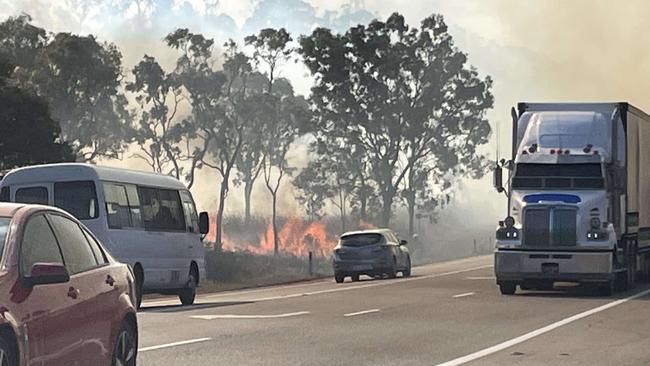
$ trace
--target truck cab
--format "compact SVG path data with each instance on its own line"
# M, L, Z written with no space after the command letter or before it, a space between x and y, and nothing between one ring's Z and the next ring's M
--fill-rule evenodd
M514 294L518 285L523 289L551 289L556 281L595 284L605 295L634 282L637 277L648 273L647 247L644 240L639 240L639 233L650 227L650 212L640 204L644 198L650 199L650 118L644 113L626 103L568 103L520 103L513 115L512 159L499 165L495 171L495 187L506 193L508 200L508 213L496 229L495 271L497 282L503 294ZM509 178L504 188L501 168L508 170Z

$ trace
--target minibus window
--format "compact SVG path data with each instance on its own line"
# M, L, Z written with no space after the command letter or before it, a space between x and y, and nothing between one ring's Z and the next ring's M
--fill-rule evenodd
M90 181L78 181L76 182L60 182L54 184L54 205L68 212L80 220L94 219L98 217L97 197L94 182Z
M47 188L43 187L30 187L26 188L21 188L16 191L15 196L15 202L19 203L48 205L48 193Z
M181 191L181 198L183 203L183 207L185 216L185 223L186 221L188 231L198 233L199 231L198 223L198 219L195 207L193 201L189 192L185 191Z
M9 187L3 187L0 191L0 202L9 202L10 200L10 194Z
M185 231L185 222L180 197L178 191L143 187L138 187L138 191L142 212L142 216L145 228L150 230L175 231Z
M104 183L103 186L104 192L104 196L106 207L108 224L109 228L118 228L133 227L130 211L129 204L127 197L126 188L122 185L108 183Z

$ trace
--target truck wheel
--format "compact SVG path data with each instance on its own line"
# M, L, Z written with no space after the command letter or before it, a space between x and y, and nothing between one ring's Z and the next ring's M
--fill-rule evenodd
M599 295L608 297L613 295L615 293L616 285L616 280L610 280L610 281L603 283L598 286L598 291Z
M345 276L341 274L337 273L335 273L335 279L336 283L343 283L345 278Z
M511 295L515 294L517 285L513 282L503 282L499 284L499 287L501 294L506 295Z

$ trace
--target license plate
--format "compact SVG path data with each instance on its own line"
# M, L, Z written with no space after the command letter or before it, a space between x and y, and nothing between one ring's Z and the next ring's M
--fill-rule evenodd
M360 270L368 270L372 269L372 266L370 265L354 265L352 268L352 269L357 271Z
M542 266L542 273L545 274L555 274L559 273L559 265L556 263L543 263Z

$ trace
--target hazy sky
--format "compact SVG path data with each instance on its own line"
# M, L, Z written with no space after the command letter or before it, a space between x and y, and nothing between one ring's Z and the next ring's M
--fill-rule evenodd
M650 52L644 42L650 30L647 16L650 12L650 1L635 0L621 1L587 0L365 0L159 0L138 9L132 0L0 0L0 18L24 12L32 15L36 23L50 30L97 34L103 40L114 42L123 50L125 70L129 69L146 53L156 56L171 65L175 56L163 47L161 38L176 27L188 27L216 38L220 44L229 37L240 38L259 25L285 26L294 31L312 28L317 25L338 27L354 17L335 19L345 13L344 7L362 17L386 17L396 11L402 13L410 24L415 25L431 13L443 14L459 47L469 55L469 62L475 66L481 75L489 75L494 79L495 109L489 113L492 124L500 123L502 152L509 150L509 108L520 100L595 101L605 100L628 101L650 112L650 102L647 96L650 85ZM487 215L479 215L493 221L503 201L491 189L490 178L469 183L455 199L461 207L492 207ZM308 93L311 81L300 64L283 68L284 75L290 78L300 93ZM295 209L295 204L287 201L284 207L288 210ZM495 152L494 140L485 151Z

